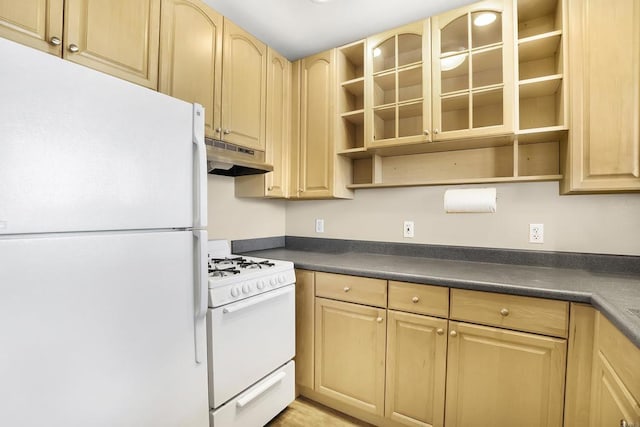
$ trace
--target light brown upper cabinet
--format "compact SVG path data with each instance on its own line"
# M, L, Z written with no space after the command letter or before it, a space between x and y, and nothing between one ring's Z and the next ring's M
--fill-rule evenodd
M58 56L62 55L63 0L0 0L0 36Z
M365 119L365 140L370 148L426 142L431 141L431 117L429 20L423 20L412 24L368 38L366 54L366 76Z
M335 127L336 115L335 110L336 88L336 50L332 49L303 59L295 67L294 85L296 92L294 99L294 107L299 107L299 113L294 113L295 154L292 167L292 183L298 185L291 190L291 196L304 199L341 197L346 198L353 197L352 192L344 187L351 178L351 168L350 159L336 155Z
M235 194L239 197L260 197L283 198L288 196L289 178L289 150L291 138L291 63L284 57L271 48L268 48L266 116L266 162L274 167L273 171L265 174L241 176L235 178Z
M607 192L640 190L640 3L635 0L617 0L613 2L602 0L569 0L570 51L569 55L572 80L570 99L571 115L569 142L566 153L565 174L561 187L562 192Z
M0 5L0 35L56 55L62 55L63 58L152 89L157 89L159 28L160 14L160 0L64 0L64 14L61 1L31 0L18 2L6 0L1 0Z
M245 147L265 151L266 131L267 57L267 46L226 18L224 18L223 54L222 103L220 118L214 117L215 128L218 139Z
M433 140L441 140L490 136L513 133L514 128L514 57L513 6L511 1L481 1L431 18L432 36Z
M198 0L162 0L159 91L186 101L203 105L205 112L205 136L215 139L214 117L219 117L222 67L222 37L223 17Z

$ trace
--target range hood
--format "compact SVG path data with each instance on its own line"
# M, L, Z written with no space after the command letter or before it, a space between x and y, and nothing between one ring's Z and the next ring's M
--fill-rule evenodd
M273 166L265 163L265 153L262 151L249 149L221 141L209 138L205 138L207 154L208 172L210 174L229 176L238 176L262 174L273 171Z

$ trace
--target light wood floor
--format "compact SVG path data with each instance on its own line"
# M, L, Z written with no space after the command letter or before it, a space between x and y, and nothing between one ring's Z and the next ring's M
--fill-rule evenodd
M299 397L268 424L267 427L313 427L320 426L343 427L369 427L371 425L304 398Z

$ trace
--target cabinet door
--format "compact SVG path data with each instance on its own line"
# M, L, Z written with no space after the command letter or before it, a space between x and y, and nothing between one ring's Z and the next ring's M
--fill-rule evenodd
M511 133L514 128L514 27L511 1L489 0L432 17L432 40L433 116L434 140L440 140L497 135Z
M430 141L431 119L430 43L429 20L425 20L371 37L367 41L367 95L366 99L367 123L365 138L368 147L379 147L417 143Z
M447 427L482 426L505 427L517 426L524 427L557 427L562 426L566 351L566 340L450 321L449 330L446 402L446 413L445 418Z
M322 394L370 413L382 416L384 411L385 345L386 323L385 310L356 304L316 298L315 363L315 390Z
M265 151L266 90L267 76L267 46L226 18L224 20L222 102L221 127L223 140L237 145Z
M635 400L620 378L604 355L599 351L597 351L594 363L594 370L592 386L592 392L590 422L590 427L603 427L610 426L615 427L622 426L624 421L630 426L635 426L640 425L640 403Z
M314 340L315 290L315 273L312 271L298 269L295 273L296 275L296 353L295 357L296 379L296 384L310 389L314 389Z
M161 22L159 91L188 102L202 104L205 110L205 136L215 138L214 117L218 117L220 112L222 49L222 30L223 20L222 16L198 0L163 0Z
M567 169L562 189L566 192L574 191L601 192L640 190L640 96L640 3L636 0L618 0L614 2L603 0L569 0L570 49L569 58L572 80L570 101L571 109L570 138Z
M160 15L160 0L66 0L65 5L63 58L152 89L157 89Z
M334 126L335 56L334 50L329 50L303 59L301 65L301 111L300 115L299 194L299 198L314 198L331 196L333 185L334 161L334 150L333 141Z
M425 427L429 426L442 427L444 422L446 354L447 348L447 320L389 310L388 315L385 416L403 425Z
M266 195L272 197L287 197L288 166L289 162L288 151L290 142L291 72L291 63L281 55L269 47L268 52L268 64L267 73L268 83L267 88L266 131L266 161L274 166L274 171L265 174Z
M62 47L63 0L0 0L0 36L61 57Z

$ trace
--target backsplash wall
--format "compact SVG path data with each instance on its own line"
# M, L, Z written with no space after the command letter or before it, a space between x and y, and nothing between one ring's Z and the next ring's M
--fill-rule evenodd
M234 189L234 178L215 175L208 175L208 232L210 240L216 238L223 239L236 240L265 237L281 236L285 235L285 202L281 200L272 200L235 198Z
M286 205L286 234L292 236L318 237L363 240L517 249L633 255L640 255L640 194L559 196L557 182L507 184L425 187L362 190L356 192L355 200L306 201L289 201ZM443 207L443 198L446 188L474 188L497 187L497 212L492 214L445 214ZM544 244L528 244L529 223L544 223ZM403 220L415 221L415 238L402 238ZM325 233L315 233L315 218L322 218L325 222Z

